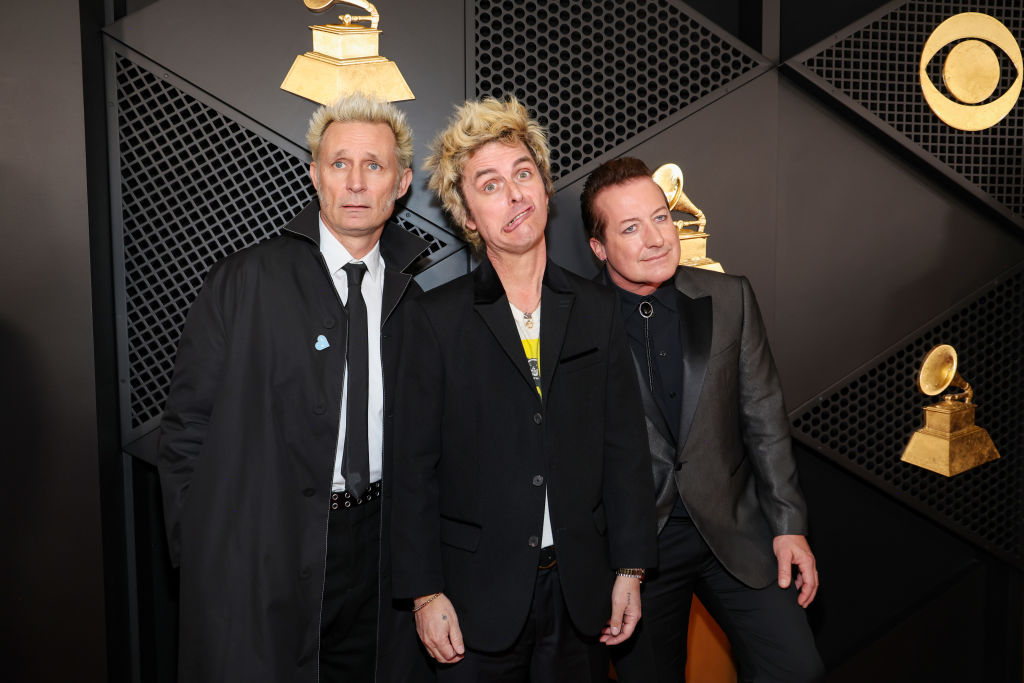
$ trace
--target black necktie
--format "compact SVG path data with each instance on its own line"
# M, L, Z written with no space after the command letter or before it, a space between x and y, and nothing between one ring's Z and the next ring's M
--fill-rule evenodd
M348 279L348 302L346 307L348 315L347 368L347 408L345 438L343 454L342 471L347 491L357 498L362 497L369 485L369 462L367 426L368 414L368 334L366 305L361 292L361 282L367 270L366 264L354 262L344 266Z

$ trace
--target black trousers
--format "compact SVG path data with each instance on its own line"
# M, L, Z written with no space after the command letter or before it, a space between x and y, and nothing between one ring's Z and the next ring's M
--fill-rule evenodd
M609 666L607 648L598 641L597 636L587 636L579 632L572 623L564 602L556 564L554 568L538 570L532 602L526 623L514 644L507 650L495 653L479 651L467 648L464 659L456 664L438 666L438 683L607 683ZM594 598L610 601L610 595Z
M378 496L372 501L347 509L331 510L329 519L326 575L321 617L320 680L329 683L373 682L375 674L377 647L377 629L379 598L378 574L381 518L380 513L381 500Z
M642 619L630 641L613 648L611 654L621 683L681 683L685 681L686 650L690 603L695 593L729 638L742 682L808 683L821 680L825 672L803 609L797 604L795 587L784 590L774 583L763 589L752 589L731 576L716 559L680 505L676 507L659 537L659 565L644 584L642 596Z

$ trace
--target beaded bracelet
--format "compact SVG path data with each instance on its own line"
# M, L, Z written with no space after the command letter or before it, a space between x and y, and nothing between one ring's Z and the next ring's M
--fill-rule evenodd
M414 613L420 610L427 605L439 597L442 594L438 592L434 594L425 600L420 604L418 606L414 606L412 610Z

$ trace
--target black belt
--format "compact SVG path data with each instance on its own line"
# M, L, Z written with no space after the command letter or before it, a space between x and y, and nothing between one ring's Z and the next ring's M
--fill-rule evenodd
M549 569L553 567L557 564L557 559L554 544L541 549L539 554L538 567L540 569Z
M334 511L347 509L367 503L379 499L382 489L382 481L379 481L371 483L362 497L357 498L348 492L342 491L335 491L331 493L331 500L330 509Z

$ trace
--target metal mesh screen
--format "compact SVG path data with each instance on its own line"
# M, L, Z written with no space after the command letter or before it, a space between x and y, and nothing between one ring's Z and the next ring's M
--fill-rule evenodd
M968 535L976 542L1024 566L1024 396L1024 275L1020 272L953 313L942 322L800 414L792 421L796 437L854 468L860 475L895 491L901 498L913 500L932 516ZM951 343L959 354L959 371L975 390L977 407L976 423L988 431L1002 458L951 478L901 462L900 457L912 433L923 425L922 407L935 401L917 391L917 373L927 351L939 343Z
M167 395L176 348L187 312L209 268L223 256L277 234L315 195L305 161L271 143L125 56L115 56L120 186L122 201L124 278L128 381L128 423L133 430L160 416ZM430 242L429 252L419 264L423 268L463 246L453 236L409 211L399 213L399 223Z
M448 256L465 247L465 243L438 226L407 209L396 212L393 219L405 229L425 240L428 244L427 250L423 253L410 272L420 272L439 262Z
M475 4L475 96L513 94L533 112L549 132L553 178L558 179L758 66L752 58L685 14L677 5L664 1L591 2L587 0L560 0L556 2L524 2L509 0L478 0Z
M908 2L838 42L802 60L802 64L830 87L842 92L886 124L1017 216L1024 217L1024 155L1019 153L1024 146L1024 103L1019 102L1002 121L992 128L976 132L960 131L945 124L931 111L921 92L918 72L922 48L936 26L952 15L968 11L989 14L1003 23L1020 42L1024 42L1024 7L1019 0L973 0L969 2ZM941 74L945 58L958 41L954 41L938 52L927 65L928 78L945 96L950 97ZM1001 96L1018 75L1010 59L999 47L992 46L1000 61L1001 81L988 102Z

